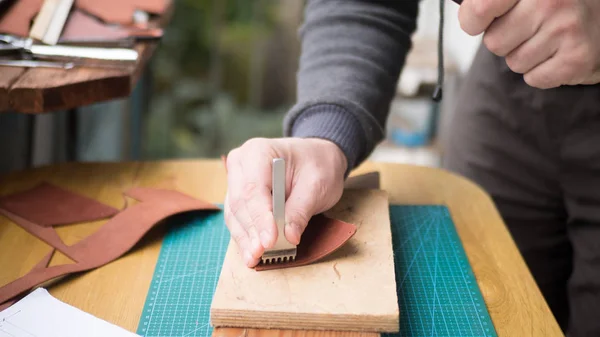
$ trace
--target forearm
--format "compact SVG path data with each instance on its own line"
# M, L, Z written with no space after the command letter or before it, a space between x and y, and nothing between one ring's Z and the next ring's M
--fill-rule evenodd
M338 144L347 156L349 170L360 164L383 138L391 100L394 95L399 75L411 45L411 36L416 27L418 1L338 1L310 0L307 5L304 24L301 29L302 47L298 76L297 103L286 116L284 124L284 135L298 137L318 137L328 139Z

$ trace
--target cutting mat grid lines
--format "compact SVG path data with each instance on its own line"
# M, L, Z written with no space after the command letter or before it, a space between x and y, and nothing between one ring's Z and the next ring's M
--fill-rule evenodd
M400 322L401 331L397 334L387 334L383 336L448 336L491 337L497 336L475 278L447 207L434 206L391 206L390 208L399 304L401 313Z
M213 292L216 286L229 239L229 233L223 223L222 213L215 214L191 216L171 220L174 224L164 240L162 246L141 318L137 333L147 337L182 336L208 336L212 335L212 329L208 323Z
M385 337L407 337L426 336L497 337L496 333L469 263L447 208L435 205L403 206L391 205L390 212L394 248L398 298L400 310L400 332L396 334L384 334ZM229 240L229 235L221 212L175 218L171 220L172 224L164 240L138 328L137 334L147 337L196 336L211 336L213 330L209 323L211 303Z

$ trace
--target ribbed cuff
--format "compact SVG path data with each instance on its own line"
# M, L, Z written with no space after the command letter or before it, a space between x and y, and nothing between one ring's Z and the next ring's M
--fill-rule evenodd
M302 112L300 116L295 120L292 128L291 137L309 137L326 139L332 141L342 150L346 157L348 166L345 176L346 178L351 170L355 168L357 160L361 156L364 151L363 141L363 135L359 121L350 113L337 105L324 104L311 107Z

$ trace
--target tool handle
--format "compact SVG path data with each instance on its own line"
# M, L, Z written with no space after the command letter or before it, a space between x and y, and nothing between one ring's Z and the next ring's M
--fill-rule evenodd
M135 62L139 56L136 50L124 48L107 48L87 47L71 46L53 45L49 46L45 45L32 45L29 51L35 58L43 59L76 60L112 61L119 62Z
M285 160L282 158L275 158L272 162L272 196L273 214L276 225L277 225L278 233L277 241L274 249L283 249L290 245L285 238L284 234L285 222L285 199L286 189L285 191L286 183L286 169Z

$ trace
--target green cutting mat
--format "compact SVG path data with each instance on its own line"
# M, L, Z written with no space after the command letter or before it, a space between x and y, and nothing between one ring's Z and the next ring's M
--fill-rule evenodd
M493 337L497 336L481 294L447 208L443 206L399 206L390 206L400 313L400 333L384 335L388 337L394 336ZM181 216L171 220L171 228L164 240L138 328L137 333L146 337L212 336L212 328L209 324L210 306L229 239L229 234L223 220L223 213L218 213Z

